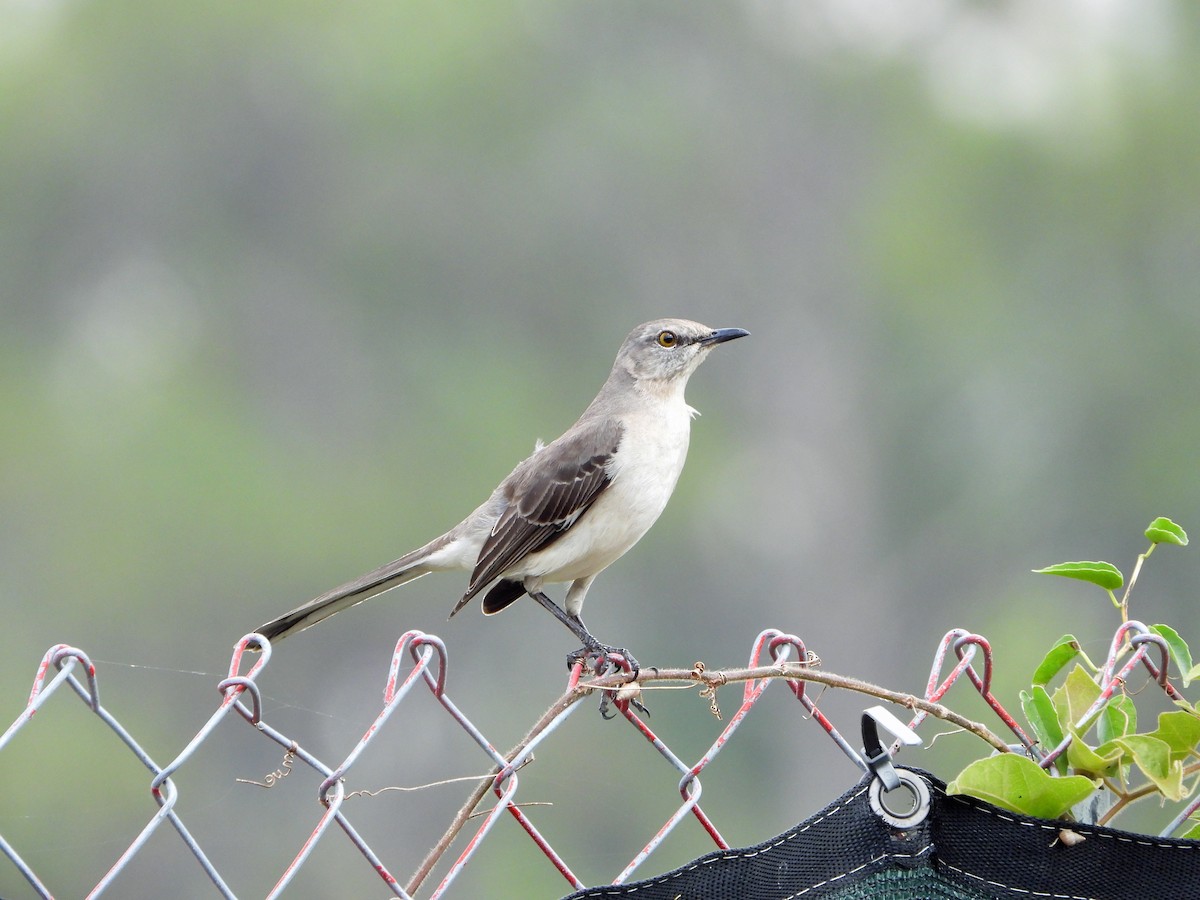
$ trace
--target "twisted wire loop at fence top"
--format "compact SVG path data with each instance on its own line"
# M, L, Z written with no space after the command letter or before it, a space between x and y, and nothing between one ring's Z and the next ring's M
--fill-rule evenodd
M514 752L502 754L446 692L447 649L438 637L412 630L400 638L391 659L380 712L345 757L331 766L264 720L258 680L270 662L271 646L259 635L247 635L236 645L227 676L217 684L222 699L214 712L174 759L161 767L101 702L96 667L82 650L62 644L52 647L41 660L25 709L0 738L0 751L65 684L151 773L149 788L156 807L145 827L113 863L88 896L99 896L112 886L133 858L146 851L149 838L166 822L198 863L202 874L226 897L236 896L184 822L178 808L180 793L173 778L231 714L284 749L288 766L297 761L322 776L317 792L319 814L312 830L267 896L276 897L290 884L335 823L363 859L397 897L411 898L438 859L431 859L403 886L352 824L345 811L346 780L355 764L378 741L392 715L419 686L430 692L442 710L489 760L494 771L484 784L497 798L431 894L432 899L443 896L507 812L574 890L586 887L516 799L520 787L519 772L538 746L584 704L575 702L592 684L581 682L582 664L573 669L566 693ZM862 771L868 764L810 698L804 678L789 676L811 660L800 638L769 628L756 638L744 673L741 704L705 752L693 763L684 762L638 713L638 705L620 692L612 704L677 775L681 803L614 879L614 885L628 880L681 822L691 816L719 850L730 846L701 804L701 773L712 764L772 683L781 680L800 703L804 718L813 720ZM977 691L1030 757L1047 767L1066 749L1070 735L1057 748L1039 748L991 693L992 650L985 638L957 628L943 638L935 654L924 700L937 703L955 683L968 683ZM1081 729L1140 663L1170 698L1179 696L1166 677L1168 658L1164 641L1139 622L1127 622L1118 630L1098 679L1101 696L1079 721ZM4 821L0 815L0 849L41 897L53 897L51 889L3 835ZM725 682L723 673L705 673L699 663L691 676L711 687ZM1200 806L1200 796L1190 800L1167 834ZM261 649L246 673L241 672L246 649ZM908 725L914 729L927 717L928 711L918 708ZM439 846L439 853L455 842L458 822ZM952 650L957 661L942 675ZM402 666L411 661L413 667L401 678Z

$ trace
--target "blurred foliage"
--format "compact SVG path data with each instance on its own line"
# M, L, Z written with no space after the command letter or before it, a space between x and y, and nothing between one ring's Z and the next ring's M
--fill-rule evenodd
M736 665L764 626L799 633L831 669L904 689L921 684L939 635L958 625L993 638L998 695L1012 695L1044 649L1024 642L1031 616L1056 635L1069 627L1089 650L1108 641L1104 612L1027 573L1044 559L1119 554L1129 530L1158 512L1195 522L1200 254L1199 12L1180 0L1080 3L658 3L149 4L0 0L0 600L0 695L15 718L44 648L70 641L100 660L107 698L164 760L208 717L232 642L266 618L420 543L464 515L540 437L554 438L593 395L624 333L643 319L676 314L755 333L706 365L689 390L698 409L689 467L661 524L590 592L588 623L649 663ZM353 611L279 649L269 674L273 711L338 754L371 718L393 640L409 626L444 634L452 649L455 683L490 729L516 737L561 688L566 634L530 604L493 620L444 616L463 586L447 575ZM731 840L749 844L815 810L856 773L782 706L784 722L762 723L714 817ZM580 787L579 804L606 790L607 816L562 815L596 880L620 867L658 820L636 802L650 792L627 760ZM54 809L81 805L112 834L135 834L151 807L118 809L34 771L45 741L75 742L77 731L47 728L8 752L0 789ZM202 835L265 819L268 802L231 784L279 765L257 746L252 759L211 760L230 793L190 810ZM1195 568L1180 554L1143 576L1159 621L1189 621L1197 595ZM538 759L556 787L620 736L598 721L556 761ZM702 705L655 704L673 739L705 746L713 728ZM52 819L0 824L17 847L54 846ZM521 854L523 887L549 897L562 888L541 860ZM330 895L344 858L333 852L296 894ZM83 824L72 852L88 873L112 858ZM421 824L380 803L400 843L429 841ZM271 877L249 851L240 870L253 886ZM307 823L312 797L297 788L295 822ZM679 838L677 861L705 849L700 839ZM499 679L485 641L510 653ZM270 855L275 866L298 844L290 833ZM0 894L21 896L11 872L0 870ZM100 781L112 764L86 754Z

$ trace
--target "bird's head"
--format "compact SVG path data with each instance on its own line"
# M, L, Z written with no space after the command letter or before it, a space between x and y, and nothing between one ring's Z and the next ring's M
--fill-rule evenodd
M629 334L619 351L614 368L628 373L636 381L685 382L712 349L722 343L748 335L749 331L739 328L712 328L693 321L681 319L659 319L640 325Z

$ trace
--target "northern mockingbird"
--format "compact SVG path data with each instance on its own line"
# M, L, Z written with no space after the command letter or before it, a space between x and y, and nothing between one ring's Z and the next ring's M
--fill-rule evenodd
M491 584L481 604L484 614L496 614L527 593L560 620L584 646L574 657L619 651L636 671L637 663L626 651L597 642L580 618L585 595L597 575L631 548L651 527L665 507L683 467L689 442L690 420L697 412L686 404L683 391L690 376L716 345L749 334L741 328L712 328L682 319L659 319L636 327L622 344L608 379L578 420L561 437L546 446L541 444L501 482L488 499L459 524L420 548L332 590L259 627L256 632L275 642L382 592L435 571L462 569L472 573L466 592L451 611L451 617ZM542 591L546 584L570 582L562 608Z

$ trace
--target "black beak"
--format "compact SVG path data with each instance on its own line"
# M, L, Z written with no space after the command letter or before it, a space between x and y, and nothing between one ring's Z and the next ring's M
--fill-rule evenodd
M751 333L746 330L739 328L721 328L713 331L710 335L698 339L698 343L702 345L713 345L747 336Z

